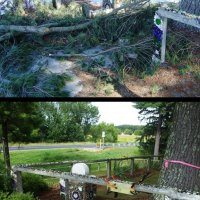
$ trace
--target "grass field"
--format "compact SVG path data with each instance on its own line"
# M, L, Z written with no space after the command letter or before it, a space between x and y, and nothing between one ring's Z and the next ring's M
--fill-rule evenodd
M22 151L14 151L10 153L11 160L11 164L13 165L20 164L35 163L46 162L52 162L68 160L92 160L110 158L116 158L140 155L139 151L137 147L130 147L128 148L117 148L113 149L111 148L99 151L93 152L85 150L77 149L60 149L42 150Z
M139 136L131 135L118 135L118 141L119 143L130 142L136 142L136 141L138 137Z

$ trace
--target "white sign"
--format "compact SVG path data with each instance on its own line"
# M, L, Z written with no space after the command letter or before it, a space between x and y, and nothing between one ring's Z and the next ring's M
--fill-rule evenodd
M105 132L103 130L102 135L102 137L105 137Z

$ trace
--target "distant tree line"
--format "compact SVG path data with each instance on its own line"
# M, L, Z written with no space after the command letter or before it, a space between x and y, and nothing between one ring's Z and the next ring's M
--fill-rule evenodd
M134 134L135 131L140 129L144 127L143 125L119 125L115 127L117 128L121 131L119 132L130 135Z

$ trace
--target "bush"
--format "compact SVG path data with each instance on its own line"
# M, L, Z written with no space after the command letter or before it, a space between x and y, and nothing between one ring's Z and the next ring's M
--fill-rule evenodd
M3 161L1 159L0 161L0 191L9 192L12 190L11 185L11 179L6 176L6 172Z
M0 193L0 199L3 200L36 200L32 194L28 193L13 193L9 195L8 193Z
M38 196L40 192L47 190L48 190L48 186L46 182L45 182L41 176L33 174L27 174L26 173L22 174L22 176L23 186L24 192L29 192L33 193L34 196Z

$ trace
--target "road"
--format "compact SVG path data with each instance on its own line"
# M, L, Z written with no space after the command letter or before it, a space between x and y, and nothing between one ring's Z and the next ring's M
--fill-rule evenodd
M96 148L96 144L94 143L90 143L92 144L61 144L51 145L47 145L41 146L43 145L37 146L20 146L20 148L17 146L9 147L10 152L11 151L22 150L34 150L51 149L68 148ZM121 145L117 144L113 145L114 144L105 144L105 147L113 147L117 148L122 147L135 146L137 146L133 143L129 144L119 144Z

